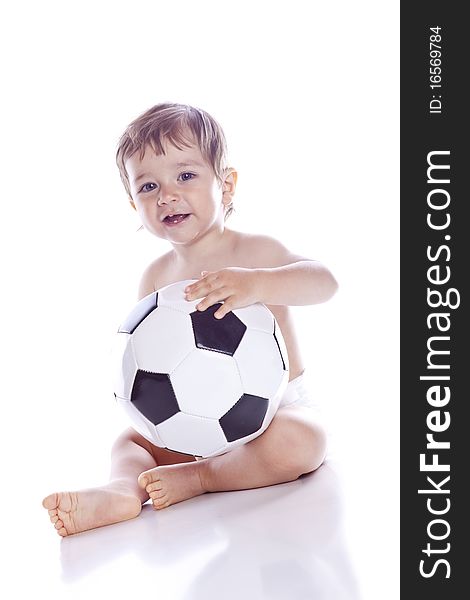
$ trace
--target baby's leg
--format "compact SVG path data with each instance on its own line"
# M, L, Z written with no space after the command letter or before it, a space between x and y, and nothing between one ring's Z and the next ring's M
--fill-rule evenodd
M315 470L322 464L326 451L326 433L310 408L298 406L292 406L279 409L270 425L264 433L250 442L223 455L201 460L187 464L179 464L171 466L160 466L143 473L139 477L139 484L149 493L155 508L160 509L202 493L256 488L295 480L301 475Z
M167 464L171 461L188 460L188 457L158 449L162 456L160 461L155 453L157 449L130 427L118 437L113 446L111 454L111 467L110 482L100 487L87 489L76 492L64 492L51 494L43 500L43 507L48 509L51 520L60 536L64 536L136 517L141 512L141 505L148 500L149 496L137 483L137 478L143 470L154 468L159 464Z

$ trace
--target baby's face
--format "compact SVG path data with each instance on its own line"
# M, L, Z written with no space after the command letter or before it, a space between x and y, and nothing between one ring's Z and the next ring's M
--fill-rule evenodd
M173 244L188 244L202 236L213 228L223 228L224 215L223 192L212 168L204 159L198 147L194 145L181 150L170 144L165 144L165 154L156 155L149 145L141 161L138 152L129 158L125 164L128 174L133 203L146 229L157 236L168 240Z

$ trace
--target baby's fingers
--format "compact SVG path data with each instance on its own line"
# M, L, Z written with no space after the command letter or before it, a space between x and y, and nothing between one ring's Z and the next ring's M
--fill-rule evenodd
M229 300L225 300L225 301L220 308L215 311L214 316L217 319L223 319L229 312L235 308L234 304Z
M187 286L184 290L186 296L186 300L192 301L198 298L201 298L209 294L214 288L214 284L207 280L206 275L209 273L206 271L204 276L196 282Z
M224 301L228 296L227 291L222 288L218 288L218 289L210 293L200 302L196 305L196 309L201 311L205 310L216 303Z

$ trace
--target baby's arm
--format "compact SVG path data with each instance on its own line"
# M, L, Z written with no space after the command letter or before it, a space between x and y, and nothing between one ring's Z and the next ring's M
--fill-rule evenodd
M187 299L205 298L198 304L198 310L204 310L214 304L223 300L224 304L214 315L220 319L231 310L257 302L274 305L306 305L324 302L333 296L337 288L337 282L328 269L319 262L292 253L275 239L265 236L254 236L250 241L249 255L256 258L257 267L248 269L231 267L213 272L208 272L197 282L186 288Z

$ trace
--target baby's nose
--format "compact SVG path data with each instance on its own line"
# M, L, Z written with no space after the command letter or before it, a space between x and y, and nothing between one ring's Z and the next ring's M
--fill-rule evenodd
M178 198L176 191L167 189L166 190L162 189L161 189L157 200L157 204L160 206L164 204L167 204L173 201L176 201Z

